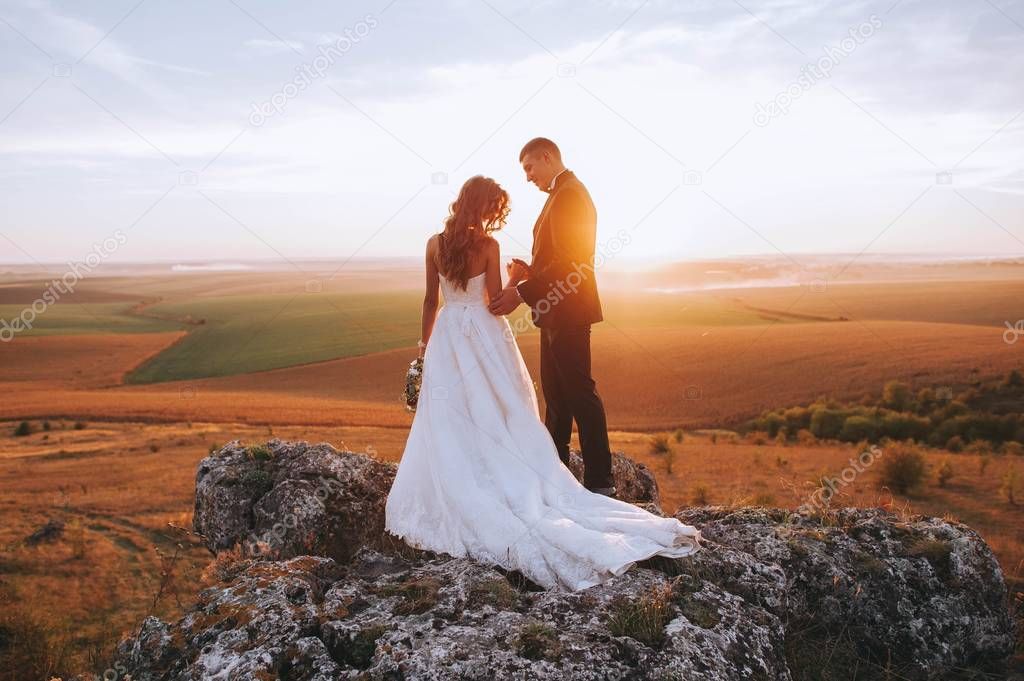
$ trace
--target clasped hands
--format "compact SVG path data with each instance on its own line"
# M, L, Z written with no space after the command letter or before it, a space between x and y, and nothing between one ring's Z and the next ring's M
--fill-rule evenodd
M490 302L489 309L494 315L506 315L515 310L523 301L516 287L520 283L528 278L530 274L530 266L523 260L516 258L507 264L508 283L495 299Z

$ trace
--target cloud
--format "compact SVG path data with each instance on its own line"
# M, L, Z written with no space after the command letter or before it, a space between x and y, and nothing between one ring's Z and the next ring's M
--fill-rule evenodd
M271 55L305 50L305 46L302 42L291 40L285 41L273 39L252 38L245 41L244 46L250 51L265 55Z
M31 34L59 61L65 61L75 66L81 60L83 67L97 67L155 98L164 101L170 99L171 93L154 75L153 71L206 76L213 75L208 71L149 59L136 54L126 47L112 34L118 25L103 29L88 21L57 10L48 0L30 0L23 5L28 14L26 19L32 26ZM122 17L125 22L130 20L134 11Z
M630 255L710 255L771 250L750 226L785 251L860 250L944 169L954 168L954 188L983 189L1009 214L1021 210L1024 117L1010 121L1024 106L1019 87L1024 59L1008 31L1016 27L984 3L903 2L890 13L868 2L743 1L756 18L734 3L604 0L583 18L568 2L548 0L542 5L495 1L505 14L558 54L557 59L480 3L426 6L396 2L374 30L260 127L251 127L198 179L203 190L232 198L231 210L269 236L282 229L313 249L309 234L336 224L338 244L357 246L421 187L428 187L389 228L394 238L368 245L366 252L381 256L396 248L420 249L419 234L435 226L462 180L478 171L495 177L511 191L516 209L504 238L529 241L529 221L544 198L523 183L515 155L524 140L541 133L557 139L599 203L602 237L643 221ZM243 129L252 106L282 91L330 34L314 2L302 17L267 8L260 19L296 40L245 39L255 28L243 20L230 40L211 30L189 45L189 66L164 63L182 56L146 43L145 56L115 38L137 38L143 9L95 48L72 79L186 168L198 171ZM163 190L178 180L174 165L63 81L53 78L0 129L0 173L18 180L16 202L26 225L40 214L75 222L66 202L41 201L57 184L84 202ZM108 23L66 16L41 0L17 24L62 59L75 60L101 39ZM773 98L874 11L884 25L763 129L754 125L755 106ZM943 248L984 248L943 211L942 190L930 191L876 247L928 247L927 228L943 230ZM213 229L207 201L162 204L178 223ZM10 65L1 71L5 92L26 93L38 84ZM703 184L679 187L685 168L703 173ZM448 172L448 185L431 185L434 170ZM558 72L559 61L577 65L574 76ZM118 76L99 79L88 65ZM803 50L795 51L772 28ZM100 224L104 204L93 209Z

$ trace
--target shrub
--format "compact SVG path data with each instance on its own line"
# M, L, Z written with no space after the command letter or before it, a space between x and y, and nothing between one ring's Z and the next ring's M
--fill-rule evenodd
M977 390L973 388L968 388L956 396L955 400L966 405L968 405L978 398L979 394Z
M1024 455L1024 446L1020 442L1010 441L1011 442L1006 442L1002 445L1001 450L1004 454L1016 455L1017 456Z
M986 452L980 456L979 461L979 474L984 475L989 464L991 460L991 458Z
M839 439L848 442L858 442L863 440L872 441L876 440L878 436L878 429L876 423L871 419L865 416L855 415L847 417L839 434Z
M649 450L652 454L667 454L671 449L671 447L668 436L661 434L652 436L648 440Z
M1024 387L1024 378L1018 370L1014 369L1009 372L1005 378L1002 385L1005 387Z
M86 428L86 424L84 422L80 421L76 421L73 426L74 430L83 430Z
M264 445L250 445L246 450L247 457L251 460L260 462L269 460L272 458L272 454L268 448Z
M806 429L810 428L811 409L797 406L787 409L781 412L784 419L787 430L792 433L797 432L802 429Z
M797 433L797 440L799 444L808 446L817 444L817 439L811 431L805 428L799 430Z
M709 491L707 487L703 485L697 485L693 488L692 499L692 504L699 506L706 506L709 502Z
M952 419L957 423L958 432L953 434L961 434L966 440L986 440L999 441L1012 439L1017 428L1016 416L1011 414L1001 417L993 414L972 412Z
M984 440L979 440L970 443L966 449L967 452L972 454L985 455L990 454L992 450L991 444Z
M159 445L155 443L150 443L149 446L149 450L153 453L155 453L159 451Z
M1015 466L1011 465L1004 476L1002 482L1001 492L1010 505L1016 505L1016 489L1018 484L1018 480Z
M912 398L909 386L905 383L898 381L890 381L883 387L882 401L882 405L895 411L908 411L912 404Z
M231 548L217 552L214 558L203 570L200 576L201 583L206 586L211 586L219 583L231 581L244 569L250 564L245 548L245 544L239 542Z
M45 431L50 431L52 427L50 422L48 420L44 420L42 424L42 429Z
M21 421L12 434L16 437L22 437L30 435L33 432L31 424L27 421Z
M954 471L951 463L948 459L944 460L937 473L938 483L939 487L945 487L949 480L953 479Z
M919 486L925 476L926 471L925 458L915 445L895 444L883 455L880 468L881 474L881 484L901 494L905 494Z
M261 496L269 492L273 485L273 480L269 473L260 469L254 469L245 472L240 479L242 486L249 490L256 496Z
M683 429L678 429L673 433L673 438L676 443L683 443L685 435Z
M957 435L950 438L946 443L945 447L948 451L956 453L963 451L964 447L964 440L959 436Z
M785 419L779 413L773 412L764 414L757 422L756 426L758 430L762 430L766 432L768 436L774 438L782 427L785 425Z
M26 679L49 679L56 675L68 673L71 650L71 640L67 632L61 631L32 613L18 610L6 602L0 605L0 681L12 681Z
M844 425L845 415L842 411L825 407L819 406L813 409L810 421L810 430L818 439L836 439Z
M931 423L928 419L910 414L894 413L888 413L882 419L880 433L895 440L924 440L931 429Z
M957 401L952 401L943 406L936 408L931 415L932 420L936 423L940 423L969 413L970 409L964 403ZM948 437L959 433L954 430L954 432L947 432L944 434Z

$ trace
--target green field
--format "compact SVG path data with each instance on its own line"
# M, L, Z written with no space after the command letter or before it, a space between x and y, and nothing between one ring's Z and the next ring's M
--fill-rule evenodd
M410 292L391 292L371 294L317 294L242 296L194 299L186 302L158 304L148 308L145 313L171 319L205 320L202 324L191 326L189 336L129 374L128 383L148 383L240 374L366 354L415 345L420 333L421 294ZM605 303L606 314L618 326L706 326L763 323L756 314L707 295L689 294L672 296L608 296ZM523 306L516 315L526 315L527 309Z
M148 314L177 319L205 320L202 324L192 325L188 336L138 368L127 377L128 383L145 383L240 374L376 352L415 344L420 332L420 297L409 293L381 293L377 294L316 294L244 296L193 299L187 302L158 304L146 309Z
M131 313L132 304L123 302L113 303L89 303L57 302L31 320L32 328L17 332L17 337L28 336L114 333L151 333L173 331L182 329L184 325L176 321L138 316ZM22 314L26 305L0 304L0 319L9 322Z
M143 333L187 329L188 336L128 374L127 382L138 384L241 374L367 354L414 345L420 334L421 294L412 290L375 293L307 293L194 297L181 301L156 303L137 315L128 303L60 303L47 310L24 335L99 333ZM758 315L733 303L729 298L698 293L626 295L613 293L602 298L606 318L621 328L680 326L713 326L764 323ZM23 306L2 305L0 315L6 319L22 313ZM529 316L524 305L510 319ZM515 325L527 333L537 332L531 326Z

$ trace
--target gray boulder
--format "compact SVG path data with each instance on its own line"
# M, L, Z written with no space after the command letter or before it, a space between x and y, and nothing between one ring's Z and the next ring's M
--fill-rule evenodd
M234 440L201 461L197 470L193 527L214 554L241 544L247 554L273 558L288 558L306 554L327 556L345 563L363 546L395 551L405 543L384 534L384 505L398 466L383 462L362 454L340 451L326 443L286 442L276 439L259 446L245 446ZM657 484L651 470L617 453L613 455L613 468L619 498L644 503L659 503ZM575 451L569 467L579 480L582 475L582 461Z
M305 546L294 538L312 531L323 554L270 559L265 552L221 562L219 582L200 592L195 603L177 623L146 619L138 635L121 642L113 666L135 681L392 679L733 680L1006 678L1015 640L1002 571L986 543L967 526L934 518L903 518L875 509L843 509L815 517L779 509L706 507L680 510L675 517L700 528L707 541L702 551L684 559L655 558L639 563L617 578L580 592L543 591L516 573L464 559L413 550L383 536L382 509L394 467L327 446L273 442L254 454L234 443L199 465L196 523L213 549L233 546L274 525L295 525L276 549L280 553L299 551ZM320 475L335 481L321 511L284 520L318 488ZM250 470L263 470L268 476L255 495L241 482ZM649 499L640 505L660 514L659 504ZM249 509L249 517L234 518L232 509Z

